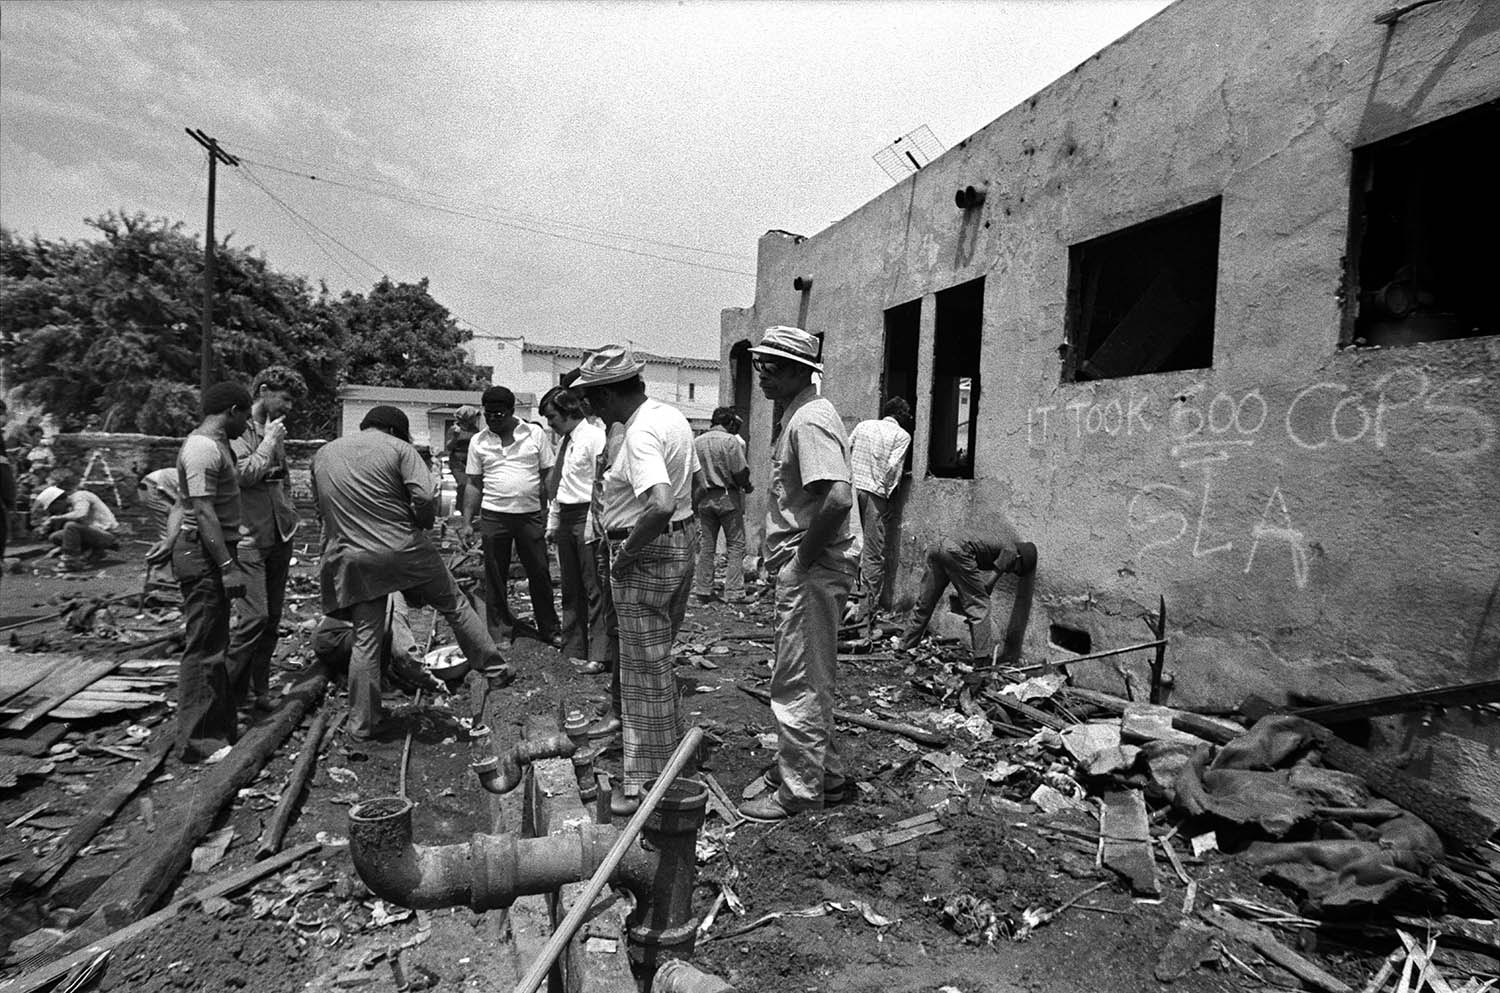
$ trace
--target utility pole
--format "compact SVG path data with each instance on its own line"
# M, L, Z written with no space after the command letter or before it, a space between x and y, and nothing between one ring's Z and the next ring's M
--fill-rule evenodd
M203 296L200 374L200 391L206 391L211 381L212 365L213 311L215 262L215 236L214 229L216 186L216 165L221 162L229 166L239 166L238 160L221 149L213 138L209 137L200 129L185 128L186 132L209 153L209 167Z

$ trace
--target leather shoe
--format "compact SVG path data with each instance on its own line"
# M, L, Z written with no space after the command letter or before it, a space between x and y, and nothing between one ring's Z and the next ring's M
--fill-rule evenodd
M491 667L482 670L482 674L487 680L492 688L502 688L511 684L516 678L515 672L509 665L505 664Z
M744 802L737 808L737 812L747 820L762 823L775 823L792 817L796 812L784 806L777 794L773 793L767 796Z
M824 776L823 801L826 806L841 804L848 799L850 782L846 779ZM766 784L768 790L773 794L781 786L782 778L779 765L773 764L763 772L761 778Z
M575 672L581 675L596 675L610 672L609 666L605 663L601 661L589 661L579 665L575 665Z
M634 815L639 808L641 800L640 795L627 795L621 792L612 792L610 799L610 808L611 814L624 817Z
M541 640L556 649L562 650L566 644L566 640L564 636L560 631L541 635Z

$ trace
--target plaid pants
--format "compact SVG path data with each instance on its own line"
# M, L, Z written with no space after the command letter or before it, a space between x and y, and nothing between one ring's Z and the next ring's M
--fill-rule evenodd
M620 709L623 737L623 793L635 795L665 767L685 732L676 689L671 647L682 622L693 576L696 524L665 533L646 546L623 579L611 579L611 592L618 623ZM624 540L609 541L611 556L618 555Z

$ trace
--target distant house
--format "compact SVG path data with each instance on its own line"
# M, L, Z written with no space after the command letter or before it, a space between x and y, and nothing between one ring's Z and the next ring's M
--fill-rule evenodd
M475 363L492 367L492 383L507 386L519 394L524 391L539 397L558 384L562 375L580 364L591 348L530 342L520 337L508 337L475 331L475 337L465 344ZM679 407L697 431L706 430L713 409L719 404L719 384L721 363L719 359L660 355L638 351L636 355L647 363L644 375L647 391L652 398Z
M453 423L455 411L462 405L478 406L482 390L431 390L359 385L351 385L340 390L341 412L340 435L356 432L366 413L376 405L391 405L403 410L409 419L413 445L428 448L435 454L441 454L447 429ZM517 392L517 416L527 420L535 419L535 404L537 396L531 393Z

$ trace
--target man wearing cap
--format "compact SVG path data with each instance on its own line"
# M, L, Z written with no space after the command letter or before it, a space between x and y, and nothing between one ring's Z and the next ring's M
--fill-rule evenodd
M784 402L774 448L771 478L772 498L767 515L764 541L767 570L776 570L776 654L771 683L772 710L778 732L777 764L765 776L773 791L740 806L742 816L767 823L843 800L847 782L833 724L838 624L858 566L860 541L845 428L832 402L817 394L812 375L822 372L820 340L803 329L780 326L769 328L751 351L763 394L770 400Z
M269 675L278 635L293 549L292 539L300 522L291 495L284 441L286 434L285 419L305 389L301 375L283 366L270 366L253 379L251 416L243 433L230 442L239 477L244 538L239 559L248 579L247 595L239 605L229 651L229 675L236 704L264 711L271 708Z
M248 391L239 383L223 382L209 386L202 394L203 421L184 441L177 458L178 486L181 503L181 527L172 548L172 566L182 594L185 638L178 683L177 743L185 762L200 762L237 739L236 711L229 681L226 649L229 642L231 601L246 596L247 577L236 559L241 512L237 465L229 443L246 429L253 401Z
M380 678L382 647L386 636L389 595L400 592L419 598L445 617L470 665L501 685L511 680L511 672L426 532L435 521L436 496L431 476L410 440L408 417L396 407L381 405L368 411L357 434L340 437L321 447L312 460L312 488L324 530L320 596L325 614L352 622L352 640L349 679L350 712L347 732L352 740L365 741L383 735Z
M545 535L546 477L555 460L544 428L520 421L515 415L515 396L506 386L491 386L481 394L485 428L471 439L465 470L470 482L466 492L461 531L465 536L473 533L477 521L484 561L486 620L492 638L501 643L514 641L516 622L508 601L508 585L512 547L519 558L527 576L538 637L555 647L562 647L562 637L554 603Z
M619 718L623 729L623 789L612 798L612 811L623 816L637 808L643 787L665 767L683 734L670 649L682 622L691 585L696 528L693 509L694 489L703 485L690 426L680 410L647 397L641 375L645 364L621 346L607 346L588 355L573 388L583 390L592 409L611 425L624 424L622 445L602 478L598 508L609 547L611 592L618 623Z
M737 600L743 597L745 540L743 513L743 495L753 491L742 439L731 429L736 420L733 408L719 407L712 413L710 429L695 440L694 445L699 462L703 468L705 489L700 497L696 511L700 534L700 547L695 571L694 596L700 602L707 602L713 595L714 563L720 529L725 536L726 566L723 594L726 600Z
M106 552L118 548L119 540L113 531L119 526L115 515L98 495L79 486L77 474L70 470L60 470L53 475L54 485L46 487L34 500L35 515L42 517L42 530L53 544L60 546L62 554L61 572L73 572L85 570Z
M863 620L880 608L883 599L886 571L885 555L886 541L896 491L901 484L911 437L906 427L911 421L911 408L905 397L894 397L887 400L882 409L883 417L858 422L850 436L851 468L860 517L863 527L863 546L860 569L861 601L851 609L851 621Z
M899 642L900 649L913 649L920 641L944 590L951 584L956 591L970 631L972 660L977 670L989 670L995 660L993 629L990 618L991 592L1002 574L1019 576L1014 604L998 659L1003 664L1018 663L1033 600L1037 551L1035 544L1022 540L1007 519L995 512L988 512L962 530L963 538L943 538L928 548L921 590L911 618Z

